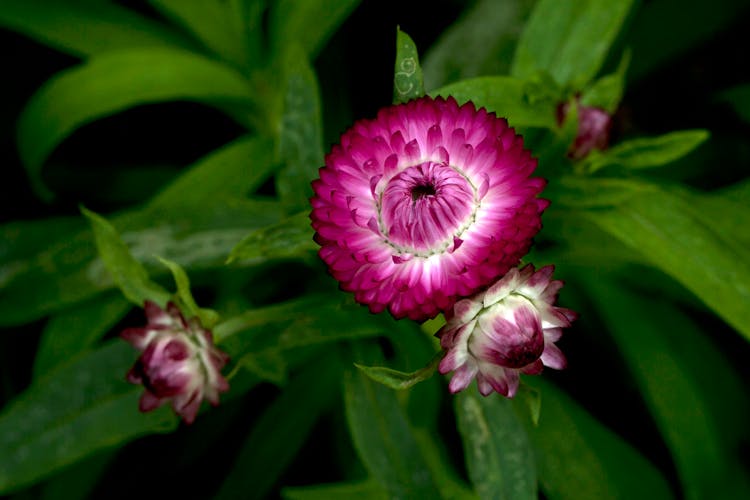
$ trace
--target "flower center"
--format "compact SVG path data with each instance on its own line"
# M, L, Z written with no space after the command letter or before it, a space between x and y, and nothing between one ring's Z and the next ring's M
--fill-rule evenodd
M427 256L444 251L454 244L454 238L459 237L472 221L478 204L475 188L462 174L445 163L427 162L406 168L389 180L380 198L379 209L381 231L399 253L409 253L420 256Z

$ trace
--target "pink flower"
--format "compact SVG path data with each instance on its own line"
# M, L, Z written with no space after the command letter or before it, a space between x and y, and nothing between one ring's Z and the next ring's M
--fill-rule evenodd
M441 373L455 372L449 384L450 392L455 393L466 388L476 376L481 395L488 396L493 390L507 397L514 397L518 386L520 373L532 375L540 373L544 365L556 369L563 369L566 364L565 357L554 343L562 336L562 328L570 326L577 314L570 310L554 306L558 291L563 285L562 281L550 280L554 266L546 266L535 272L531 264L520 270L514 268L487 290L479 293L473 297L457 302L447 323L438 333L442 347L448 351L438 367Z
M546 181L530 177L537 163L523 147L523 141L505 121L470 103L459 106L455 100L425 97L381 110L375 120L361 120L342 135L340 145L334 146L320 172L320 179L314 181L311 218L321 256L343 289L354 293L356 300L378 313L387 307L393 315L422 321L450 308L460 296L468 296L505 273L528 251L532 238L541 227L540 215L549 202L536 198Z
M144 328L129 328L120 333L122 337L143 353L128 373L127 378L131 383L143 384L145 390L141 397L139 407L142 412L150 411L170 401L174 410L188 424L193 423L204 397L215 407L219 402L219 393L230 389L220 371L228 361L228 356L213 345L211 332L203 328L197 318L186 320L176 305L170 302L165 311L151 301L146 301L144 307L148 322Z
M608 147L612 123L612 117L603 109L595 107L585 106L578 104L578 128L576 137L568 152L569 157L576 160L584 158L593 150L604 150ZM565 103L558 108L558 122L562 124L568 111L569 104Z

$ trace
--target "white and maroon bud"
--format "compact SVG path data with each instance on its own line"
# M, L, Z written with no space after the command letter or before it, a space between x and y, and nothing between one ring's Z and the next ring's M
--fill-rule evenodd
M550 280L554 269L551 265L544 267L535 272L531 264L520 270L515 267L488 289L456 303L446 324L438 333L442 346L447 352L439 367L441 373L455 372L448 386L453 394L464 389L476 378L480 392L485 396L494 391L508 397L514 397L518 386L520 373L533 375L541 372L544 365L556 369L563 369L566 364L565 357L554 343L560 338L563 328L568 327L576 317L576 313L570 310L554 306L562 281Z
M147 412L169 402L176 413L188 424L193 422L204 398L215 406L219 404L219 394L228 390L228 383L221 374L221 370L228 361L228 356L213 345L211 332L203 328L197 317L186 320L176 305L170 302L165 311L151 301L146 301L144 308L148 321L146 327L125 329L120 335L143 353L128 373L127 378L131 383L143 384L145 391L141 397L139 407L141 411Z

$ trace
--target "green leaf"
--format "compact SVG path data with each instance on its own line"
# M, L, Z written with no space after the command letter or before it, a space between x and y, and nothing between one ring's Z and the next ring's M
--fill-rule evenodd
M279 133L279 156L284 166L279 171L276 178L276 186L278 194L290 213L309 209L309 200L313 194L311 183L318 175L318 169L323 165L322 132L322 124L319 89L316 76L301 48L294 46L294 50L290 50L285 59L284 71L286 80L283 110Z
M16 261L24 259L47 248L50 242L59 238L66 238L85 227L83 220L79 217L69 217L53 217L44 219L13 221L0 225L0 262L10 264ZM0 290L13 273L18 271L18 265L6 269L0 268Z
M262 260L305 257L318 248L317 244L312 240L313 232L310 226L309 212L305 211L289 217L278 223L252 232L240 241L232 250L228 259L227 264L239 260Z
M244 136L213 151L199 160L167 186L148 203L149 208L154 211L181 209L188 210L215 204L215 198L242 198L255 191L272 175L275 165L273 158L273 147L270 140L259 137Z
M485 398L480 396L473 385L469 390L462 392L455 400L459 431L462 437L468 472L479 498L518 499L538 499L536 474L533 454L528 437L513 409L510 401L495 394Z
M735 112L746 122L750 123L750 84L745 85L740 85L724 91L720 93L719 98L723 101L730 103Z
M628 50L623 56L619 65L616 71L597 80L582 93L581 98L581 104L585 106L602 108L611 114L614 114L622 98L625 88L625 75L630 62L631 56Z
M193 45L186 39L167 27L135 13L114 3L95 1L87 1L61 2L57 0L38 0L32 3L25 0L4 0L0 12L0 26L19 32L38 41L75 56L88 57L118 50L138 48L189 48Z
M523 25L533 6L534 0L508 0L501 2L494 0L479 0L465 10L461 17L449 26L423 56L422 66L426 88L433 88L460 80L486 75L496 75L507 74L510 69L510 62L520 33L519 26Z
M227 250L246 234L249 228L266 226L281 219L282 213L280 203L272 201L225 199L217 192L217 199L210 204L175 211L164 207L129 212L113 218L113 222L122 230L122 237L133 255L146 266L151 276L163 276L169 271L154 258L155 254L181 263L190 271L222 268L226 259ZM48 242L42 250L8 262L0 263L0 277L4 281L0 291L0 325L10 325L24 323L92 297L115 286L112 277L97 255L93 235L89 229Z
M599 71L607 54L632 6L633 0L623 0L615 2L608 0L540 0L536 5L518 43L513 61L511 75L521 78L529 78L540 72L548 72L559 85L579 89L588 83Z
M251 84L241 74L226 66L194 53L180 50L151 48L125 50L104 54L74 68L61 72L47 82L32 98L22 113L18 125L18 142L19 154L28 172L34 188L43 198L50 199L52 194L42 183L41 170L46 159L60 143L79 127L103 117L140 105L163 101L190 100L221 107L230 105L250 108L254 98Z
M315 57L324 46L328 39L355 8L361 0L312 0L301 2L297 0L278 0L272 4L269 21L269 29L272 51L281 54L289 43L298 44L306 49L309 56Z
M172 431L176 426L176 418L167 407L143 415L137 411L140 389L125 383L124 375L135 357L133 349L122 341L116 340L94 352L75 358L35 383L16 400L4 408L0 418L0 493L4 494L22 488L63 467L104 449L117 446L144 434Z
M171 272L177 287L177 291L176 296L181 307L180 308L187 318L198 317L204 327L210 330L216 324L219 319L218 313L210 309L204 309L199 307L193 298L190 286L190 282L188 276L182 267L175 262L158 257L159 261L167 267Z
M430 92L430 96L452 96L461 104L471 100L477 107L485 107L488 111L495 112L498 116L506 118L512 127L539 127L551 129L556 128L556 112L557 102L553 99L543 98L539 99L532 95L535 89L528 83L512 77L499 76L495 77L482 77L466 80L442 87Z
M628 363L640 392L648 405L659 429L672 453L687 498L707 498L717 491L725 491L731 485L738 490L740 483L734 479L741 475L734 465L739 459L723 448L716 415L700 390L695 378L713 378L718 374L704 364L689 367L679 355L680 351L690 347L691 337L701 335L679 311L661 300L628 291L612 282L602 281L601 276L585 275L589 295L608 325L608 329ZM678 350L673 349L675 345L689 344ZM741 495L737 492L736 499L747 495L748 491ZM669 331L680 332L672 336ZM728 411L737 411L740 407L736 407ZM722 379L722 384L732 382Z
M538 426L527 424L527 431L533 446L540 485L545 497L551 500L578 498L658 498L663 499L674 498L667 482L653 465L622 439L600 423L575 402L553 385L538 377L527 377L526 382L541 392L544 401Z
M386 367L375 367L365 366L355 363L355 366L371 379L384 385L392 389L399 390L407 389L431 377L435 372L439 363L443 356L441 351L424 367L413 372L407 373L399 371Z
M393 101L395 104L400 103L404 103L412 99L420 97L425 94L422 70L419 63L419 57L416 45L408 35L397 28L396 58L394 66L394 80Z
M149 0L149 3L166 17L181 25L206 47L225 60L241 68L247 68L251 65L245 47L243 19L236 14L229 2L216 0Z
M440 494L426 464L414 435L393 391L371 381L360 372L346 371L344 379L344 394L347 418L354 443L359 455L370 474L387 491L390 498L441 498Z
M384 489L378 485L376 481L370 479L362 481L345 483L321 484L320 485L286 488L282 489L282 497L287 500L350 500L354 498L364 500L386 500L388 497Z
M569 208L585 208L590 209L616 206L625 203L630 199L643 193L653 192L657 189L654 185L642 180L612 177L608 178L588 177L573 175L567 175L552 180L545 194L562 206Z
M91 498L95 487L114 460L117 452L108 450L90 456L72 466L66 468L44 483L40 494L37 498L41 500L58 500L62 498L66 500L85 500Z
M249 352L241 356L237 363L237 368L242 368L247 370L261 380L268 381L280 386L286 385L288 376L288 365L281 353L278 350L270 349L258 352Z
M123 241L115 228L104 218L82 207L81 212L90 222L94 234L98 252L107 269L111 274L116 284L122 291L126 298L136 305L142 306L145 300L152 300L163 307L169 299L169 294L157 284L151 281L146 270L140 262L134 258L127 246Z
M34 361L34 377L38 378L81 352L89 349L99 340L131 309L132 305L118 293L110 293L83 303L51 317L45 326Z
M709 131L700 129L673 132L656 137L636 139L623 142L603 152L597 152L586 158L584 167L586 171L593 172L611 165L617 165L632 169L648 168L661 166L672 162L688 154L709 138Z
M241 498L249 500L267 498L271 489L301 449L321 415L336 399L339 391L340 363L330 355L310 364L293 379L257 420L245 439L231 468L227 473L215 500Z
M694 208L700 203L701 196L689 192L655 188L631 198L624 203L611 210L585 212L581 214L622 242L642 253L643 260L669 274L698 297L750 341L750 309L746 308L750 300L750 251L735 240L733 235L720 232L711 219Z

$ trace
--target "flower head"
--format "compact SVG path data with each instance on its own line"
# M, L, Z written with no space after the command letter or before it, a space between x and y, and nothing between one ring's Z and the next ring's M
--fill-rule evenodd
M143 353L128 373L127 378L131 383L143 384L145 390L140 400L139 409L144 412L152 410L171 400L174 411L188 424L193 422L204 397L213 405L218 405L220 392L228 391L229 385L220 372L228 360L228 356L213 345L211 332L203 328L197 318L186 320L176 305L170 302L165 311L151 301L146 301L144 307L148 322L144 328L127 328L120 335Z
M451 307L460 296L468 296L510 270L528 250L533 237L541 227L540 215L549 202L536 198L544 186L544 179L530 177L537 163L523 147L523 141L505 121L470 103L461 106L452 98L422 98L380 110L375 120L361 120L342 135L340 144L333 147L313 186L311 218L321 256L344 290L354 292L356 300L369 306L376 313L388 308L394 316L424 321Z
M584 158L593 150L605 150L609 144L610 134L612 127L612 117L606 110L596 107L582 105L578 102L578 128L576 137L568 152L568 156L574 160L578 160ZM558 108L558 123L563 123L568 112L569 104L565 103Z
M539 374L544 366L560 370L566 366L565 357L554 343L560 338L563 328L569 326L576 317L575 312L553 305L563 282L551 279L554 267L546 266L535 272L531 264L520 270L514 268L488 289L472 297L457 302L447 323L438 333L442 347L448 351L438 367L441 373L455 372L449 384L450 391L456 393L466 388L476 376L480 393L486 396L494 391L508 397L513 397L518 387L519 373Z

